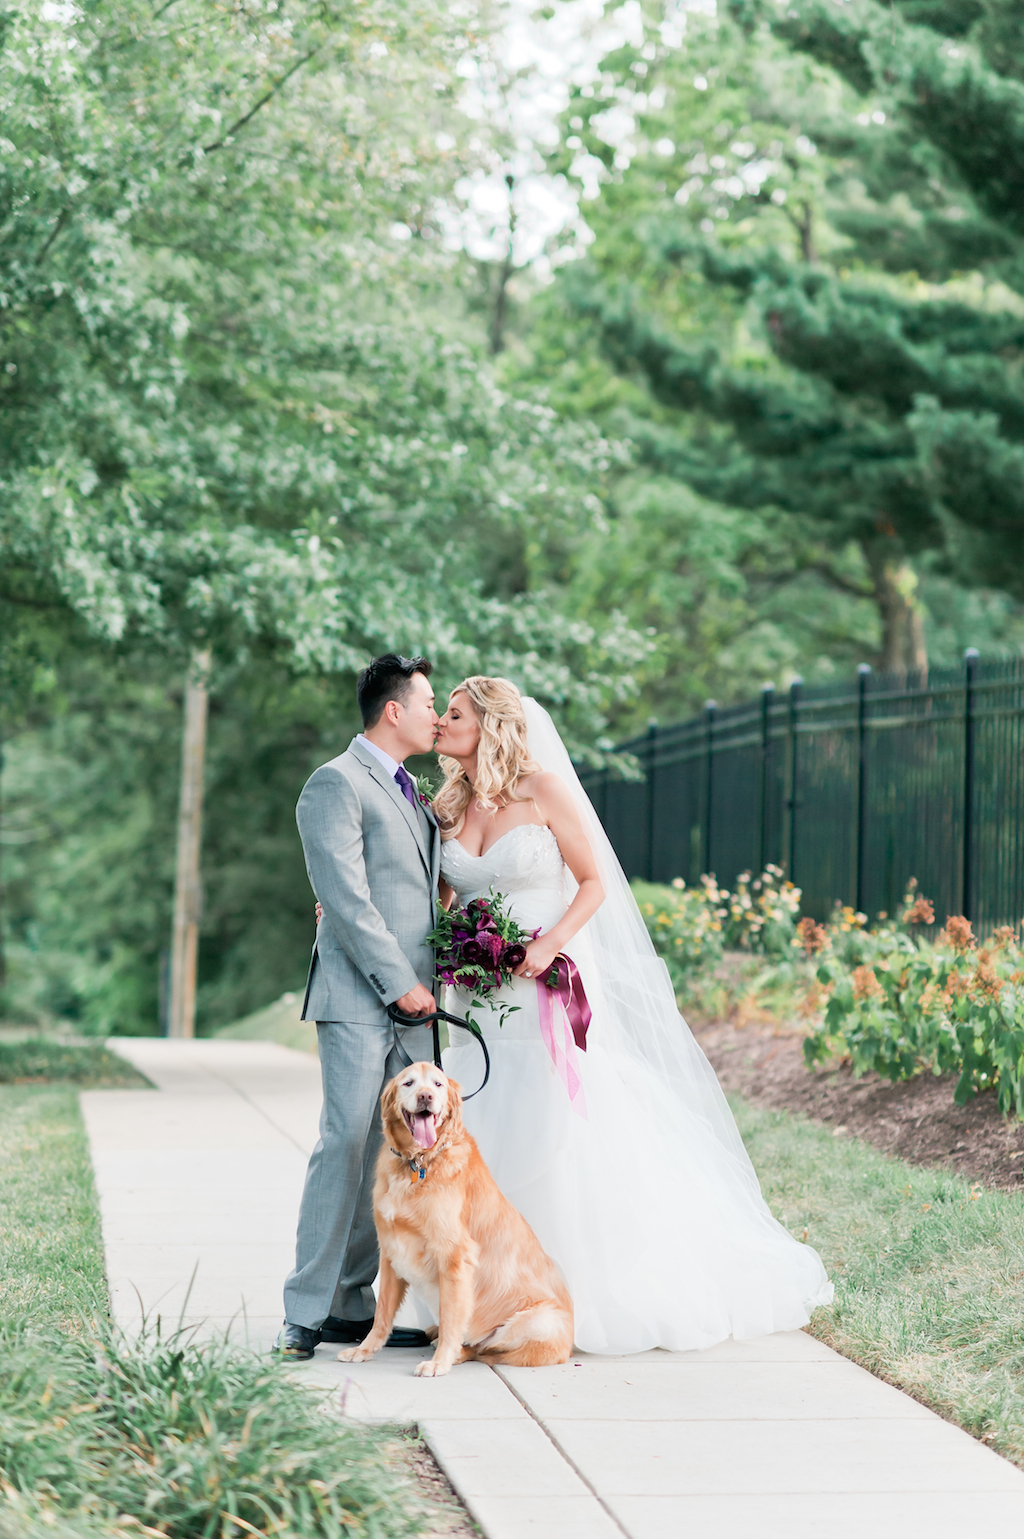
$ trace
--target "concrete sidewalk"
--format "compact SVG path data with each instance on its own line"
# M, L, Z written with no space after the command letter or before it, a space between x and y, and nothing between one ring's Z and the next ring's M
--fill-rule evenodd
M341 1409L354 1418L416 1424L489 1539L834 1539L957 1539L1024 1522L1024 1472L800 1331L694 1353L653 1352L630 1358L575 1357L561 1368L499 1371L467 1363L440 1380L416 1380L411 1369L422 1353L386 1351L367 1365L340 1365L327 1345L297 1373L334 1394ZM93 1091L81 1095L99 1187L110 1284L117 1319L130 1330L144 1311L230 1333L266 1350L280 1325L281 1285L292 1259L295 1221L308 1152L315 1141L321 1099L316 1059L265 1043L117 1039L110 1044L151 1079L158 1091Z

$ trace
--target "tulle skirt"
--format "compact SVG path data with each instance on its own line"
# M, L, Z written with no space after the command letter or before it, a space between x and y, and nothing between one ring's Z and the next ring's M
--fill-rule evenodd
M815 1306L829 1302L833 1292L817 1252L795 1240L772 1216L746 1163L724 1147L703 1116L682 1105L654 1068L637 1057L611 1053L602 1045L600 1015L595 1011L585 1054L576 1055L584 1094L573 1104L541 1034L536 982L516 979L500 998L519 1007L500 1028L496 1010L474 1011L493 1058L490 1084L464 1107L464 1119L501 1191L529 1222L544 1248L561 1268L574 1300L576 1347L592 1353L629 1354L657 1347L679 1350L706 1348L730 1336L750 1338L806 1325ZM482 1053L462 1031L444 1056L444 1069L468 1091L481 1081ZM456 988L448 993L447 1009L464 1017L470 1000Z

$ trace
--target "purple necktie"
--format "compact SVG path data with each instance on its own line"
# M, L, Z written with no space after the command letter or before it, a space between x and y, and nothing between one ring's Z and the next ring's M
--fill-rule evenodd
M417 804L417 800L412 781L404 766L400 765L395 774L394 778L405 797L415 809Z

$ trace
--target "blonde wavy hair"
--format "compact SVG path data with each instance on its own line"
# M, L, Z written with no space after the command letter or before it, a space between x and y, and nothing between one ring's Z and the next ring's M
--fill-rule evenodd
M515 796L518 785L523 778L540 771L541 766L529 757L526 719L519 690L511 681L498 677L470 676L457 685L451 694L465 693L480 724L476 780L472 785L458 760L442 755L438 759L445 775L445 781L433 804L445 840L457 837L464 825L466 813L474 796L484 811L493 812Z

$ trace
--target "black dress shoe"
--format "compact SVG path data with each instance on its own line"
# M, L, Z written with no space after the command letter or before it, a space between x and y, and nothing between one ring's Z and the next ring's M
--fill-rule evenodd
M363 1341L369 1333L373 1324L373 1319L355 1321L327 1317L320 1328L319 1337L325 1342L344 1344L357 1344ZM424 1347L430 1344L429 1339L422 1330L408 1327L395 1327L386 1343L387 1347L413 1348Z
M321 1332L285 1321L272 1350L280 1353L282 1358L288 1360L307 1360L313 1357L315 1347L321 1339Z

